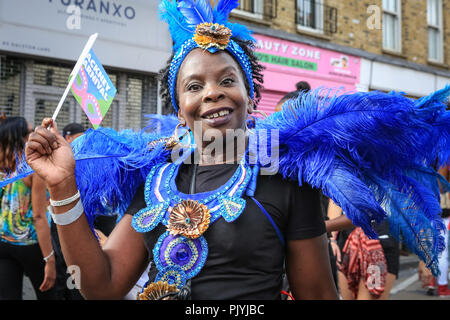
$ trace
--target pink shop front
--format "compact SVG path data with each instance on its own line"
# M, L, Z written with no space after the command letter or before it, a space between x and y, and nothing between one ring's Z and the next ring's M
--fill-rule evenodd
M288 41L263 35L255 34L254 36L257 41L257 46L256 53L261 62L266 68L264 71L264 89L262 92L262 98L258 106L258 109L268 114L274 113L277 102L287 93L296 90L295 84L300 81L304 81L308 82L313 90L319 87L337 88L341 88L346 91L355 91L360 79L360 58L339 52L323 49L300 43Z

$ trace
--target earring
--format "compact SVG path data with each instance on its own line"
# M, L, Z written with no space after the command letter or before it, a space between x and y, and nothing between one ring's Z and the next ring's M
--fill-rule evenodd
M260 110L256 110L256 109L251 112L259 114L265 119L268 117L266 113Z
M245 121L245 126L246 132L247 132L251 134L255 134L254 130L251 130L255 128L255 121L254 117L250 117L252 118ZM248 123L251 123L251 128L249 128Z
M179 127L185 127L186 125L185 121L184 120L178 124L177 125L175 128L174 132L170 140L172 140L171 143L175 145L172 146L172 148L177 145L180 145L181 148L190 148L192 144L190 130L188 129L181 137L182 140L187 134L189 138L189 142L188 145L185 145L181 142L180 137L178 131Z

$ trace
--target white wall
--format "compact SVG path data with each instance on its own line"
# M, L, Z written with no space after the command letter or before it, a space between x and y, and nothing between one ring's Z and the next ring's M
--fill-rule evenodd
M167 25L159 20L157 12L158 1L151 0L15 0L0 0L0 50L16 52L59 59L76 61L84 45L91 34L98 32L99 36L93 48L103 65L150 72L157 72L166 62L171 51L171 41ZM80 5L79 29L76 23L74 29L67 25L68 20L75 21L74 16L67 13L67 9L76 3Z
M408 95L420 97L427 95L437 90L441 89L446 85L450 85L450 78L446 78L429 73L418 71L411 69L364 59L362 59L361 66L361 79L358 88L362 91L366 91L369 89L387 91L397 91L404 92Z

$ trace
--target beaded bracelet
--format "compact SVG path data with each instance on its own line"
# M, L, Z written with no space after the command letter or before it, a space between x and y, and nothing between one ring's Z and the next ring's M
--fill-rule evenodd
M83 205L81 199L80 199L74 207L65 213L58 214L54 214L52 206L49 206L48 209L53 220L55 224L60 225L67 225L72 223L75 221L83 214L84 210Z
M80 193L78 189L77 191L78 192L74 195L66 199L56 201L51 199L50 198L50 202L51 206L55 207L58 206L63 206L71 203L76 200L80 197Z
M50 258L50 257L54 255L54 250L52 250L50 254L48 256L44 257L43 256L43 260L47 263Z

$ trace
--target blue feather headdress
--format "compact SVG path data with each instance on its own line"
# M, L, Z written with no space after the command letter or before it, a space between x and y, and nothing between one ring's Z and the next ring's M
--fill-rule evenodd
M174 56L171 62L168 84L173 108L178 112L178 107L176 101L176 81L179 68L186 57L193 49L202 48L212 53L222 50L226 50L234 56L239 63L245 75L250 88L249 96L253 99L254 95L254 90L252 68L249 60L243 49L233 39L245 41L255 41L250 32L244 25L228 23L228 17L231 11L239 5L239 0L219 0L213 9L211 6L209 0L182 0L177 2L174 0L162 0L159 6L159 15L161 19L167 22L174 44L173 48Z

